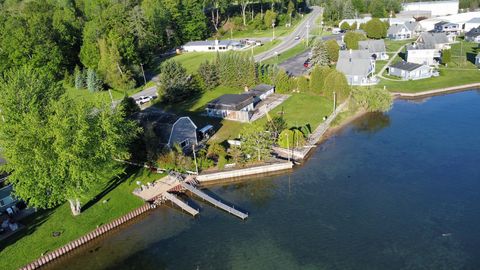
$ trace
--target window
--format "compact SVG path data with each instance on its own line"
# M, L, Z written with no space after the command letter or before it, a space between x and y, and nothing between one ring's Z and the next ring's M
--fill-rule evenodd
M185 140L183 141L179 144L181 148L182 147L183 148L189 145L189 140Z

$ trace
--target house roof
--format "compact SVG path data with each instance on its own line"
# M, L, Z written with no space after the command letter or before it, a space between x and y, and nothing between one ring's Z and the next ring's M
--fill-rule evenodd
M131 117L144 128L144 131L148 130L152 131L158 139L159 143L164 144L168 144L172 130L173 126L181 117L174 114L165 112L157 108L153 107L150 107L136 113Z
M425 66L420 64L408 62L402 61L400 61L396 63L389 66L391 67L402 70L408 71L412 71L417 69L423 66Z
M251 103L253 103L254 99L252 94L244 93L246 94L226 94L219 97L211 101L207 104L207 108L214 109L236 110L240 110L245 107Z
M476 58L480 58L480 52L479 52L476 57Z
M404 24L407 29L411 31L415 31L418 28L419 24L418 22L407 22Z
M477 18L473 18L467 21L466 23L479 23L480 25L480 17L475 17Z
M438 26L443 26L441 27L445 26L452 25L457 25L459 24L455 23L444 21L442 21L437 23L436 22L435 27Z
M369 59L353 58L340 58L337 62L336 69L341 72L348 76L355 76L366 77L371 71L371 60Z
M264 84L261 84L257 85L249 91L265 92L269 91L275 87L272 85Z
M3 199L11 195L11 194L13 190L13 189L12 185L7 185L4 187L0 188L0 199Z
M475 28L473 28L467 32L466 31L465 36L470 37L475 37L480 35L480 26L479 26Z
M392 24L388 29L387 34L390 35L394 35L402 31L402 29L410 30L403 24Z
M347 59L351 58L356 59L366 59L370 60L371 59L371 55L369 51L367 50L340 50L339 53L339 59Z
M445 44L449 43L448 36L444 33L429 32L425 32L420 35L419 42L427 46L428 47L435 47L435 45L440 44Z
M371 53L382 52L386 52L386 49L384 39L378 40L368 39L370 40L360 41L358 43L359 49L362 50L367 50Z

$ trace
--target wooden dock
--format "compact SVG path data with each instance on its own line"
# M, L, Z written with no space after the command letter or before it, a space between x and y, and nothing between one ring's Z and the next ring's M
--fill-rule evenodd
M201 198L215 206L231 214L244 220L248 217L248 214L242 212L232 207L227 205L222 202L211 197L188 183L182 182L181 184L183 187L197 196Z
M169 200L173 203L175 204L183 210L192 215L193 216L197 216L195 215L199 214L199 211L193 208L178 198L173 194L166 192L163 195L164 198Z

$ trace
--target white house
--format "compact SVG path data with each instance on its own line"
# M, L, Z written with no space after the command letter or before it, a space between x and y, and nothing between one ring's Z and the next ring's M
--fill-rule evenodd
M182 46L182 50L186 52L214 52L219 51L238 50L243 48L243 46L240 42L232 40L207 40L205 41L193 41L189 42Z
M454 40L454 36L450 35L449 37L446 33L437 33L427 32L421 34L418 39L417 42L420 46L432 48L439 50L443 50L445 48L449 48L449 44L453 42Z
M478 53L475 59L475 64L479 69L480 67L480 53Z
M398 40L403 40L412 38L416 37L421 33L422 29L420 25L416 22L404 22L406 23L396 24L391 24L387 32L387 36L389 39Z
M419 44L413 44L415 45L411 45L407 46L406 58L407 62L419 64L424 65L433 65L437 63L435 59L436 57L440 57L440 54L438 50L433 47Z
M339 58L337 62L336 69L341 72L346 76L349 85L373 85L378 83L378 79L374 76L375 66L375 60L372 59L371 54L368 50L345 50L339 52Z
M357 25L357 29L359 29L360 25L366 23L372 19L372 17L363 17L365 18L349 19L344 19L340 21L338 25L340 26L344 23L348 23L351 26L356 23Z
M389 75L394 76L400 77L404 80L416 80L421 79L428 78L432 77L433 72L433 68L427 65L405 62L406 61L401 61L394 64L390 65L388 69Z
M445 1L432 1L420 2L402 3L403 11L412 12L419 11L419 12L423 11L430 12L432 17L434 17L454 14L458 14L459 8L459 0L449 0Z

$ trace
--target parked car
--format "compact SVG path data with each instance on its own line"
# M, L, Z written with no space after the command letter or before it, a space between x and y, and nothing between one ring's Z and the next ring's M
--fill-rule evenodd
M333 28L332 30L332 34L340 34L342 30L339 28Z
M310 59L308 59L304 62L303 66L306 68L309 68L311 66Z
M298 36L294 36L296 37L293 39L298 40L300 39L300 36L296 35Z
M198 139L201 140L208 139L212 136L214 135L215 131L214 132L214 127L211 125L207 125L197 131Z
M142 105L151 101L157 97L155 96L141 96L137 98L136 97L135 101L138 105Z

